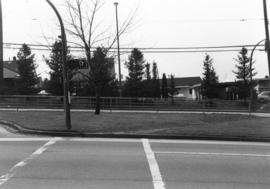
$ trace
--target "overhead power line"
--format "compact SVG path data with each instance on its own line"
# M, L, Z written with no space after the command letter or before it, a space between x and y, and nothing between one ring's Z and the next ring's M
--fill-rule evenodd
M251 49L255 46L253 45L224 45L222 46L209 46L187 47L143 47L139 48L143 53L148 54L167 54L188 53L221 53L232 52L236 52L240 51L240 48L245 47L249 50L253 50ZM26 44L31 47L32 50L39 51L51 51L52 47L52 46L45 45L41 44ZM4 49L10 49L17 50L21 48L22 44L18 43L4 43ZM71 46L69 47L72 52L84 52L84 49L81 47L75 46ZM125 47L127 48L122 48L121 47L120 52L124 54L128 54L134 48L129 48ZM117 48L111 48L109 53L117 53ZM264 51L264 49L260 48L255 50L257 51ZM264 45L259 45L259 47L264 47ZM94 50L94 46L92 49Z
M211 23L216 22L218 23L223 22L260 22L264 20L263 18L241 18L223 19L222 18L218 19L202 19L196 18L198 19L161 19L163 20L157 19L150 19L147 21L152 22L162 22L160 21L167 22L181 22L194 23L198 22L202 23L203 22L207 23L207 22Z
M217 49L234 48L251 47L252 47L256 46L252 44L249 44L245 45L231 45L213 46L200 46L182 47L135 47L141 50L183 50L200 49ZM49 49L53 47L52 45L34 44L27 44L28 46L37 47L44 47ZM18 43L2 43L6 46L22 46L22 44ZM69 46L70 49L83 49L83 47L75 46ZM123 47L120 49L125 50L131 50L135 48L133 47ZM116 50L118 49L113 47L112 50ZM96 49L98 47L92 47L92 49ZM264 45L260 45L258 46L264 47Z
M232 49L214 50L209 50L205 49L207 50L142 50L143 53L154 54L168 54L185 53L200 53L221 52L219 53L226 52L237 52L240 50L238 49ZM42 48L31 48L31 50L38 51L51 51L50 49ZM4 47L4 49L8 49L19 50L19 48L17 47ZM130 51L124 50L120 50L121 53L130 53ZM83 52L83 50L75 49L76 50L71 50L74 52ZM117 51L115 50L111 50L110 53L117 53ZM264 49L256 49L256 51L264 51ZM252 49L247 49L250 50Z

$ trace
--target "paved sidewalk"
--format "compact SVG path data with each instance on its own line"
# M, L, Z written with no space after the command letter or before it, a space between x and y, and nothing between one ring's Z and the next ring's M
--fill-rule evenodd
M147 113L154 114L152 113L166 114L192 114L220 114L239 115L248 115L260 117L270 117L270 113L258 112L254 112L250 113L247 111L236 110L234 111L221 111L217 110L213 111L208 110L204 111L200 110L185 110L181 111L163 110L101 110L101 113L108 113L112 112L117 113ZM62 112L65 110L63 109L53 109L33 108L0 108L0 111L31 111L29 112L33 111ZM71 112L95 112L94 110L78 109L71 109Z

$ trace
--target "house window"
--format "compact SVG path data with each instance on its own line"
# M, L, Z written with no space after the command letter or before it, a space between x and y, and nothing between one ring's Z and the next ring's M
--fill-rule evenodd
M189 89L189 94L193 95L192 94L192 89Z

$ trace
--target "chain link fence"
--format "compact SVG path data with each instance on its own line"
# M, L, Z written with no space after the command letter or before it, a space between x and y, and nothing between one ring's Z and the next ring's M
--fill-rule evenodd
M146 98L142 97L138 98L131 98L109 97L101 97L101 108L108 110L145 110L164 111L168 110L183 111L190 111L188 110L199 111L249 111L250 105L250 100L221 100L217 99L205 100L196 100L196 101L177 98L159 99L161 98ZM0 108L39 108L58 109L64 107L63 102L63 96L17 96L4 96L3 94L0 98ZM71 96L71 109L94 109L96 102L96 97L87 97ZM252 111L270 112L270 105L264 101L264 103L255 101L252 104Z

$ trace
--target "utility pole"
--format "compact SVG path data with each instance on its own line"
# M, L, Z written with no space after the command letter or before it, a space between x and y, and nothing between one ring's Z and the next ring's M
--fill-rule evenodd
M118 9L117 11L118 2L115 2L114 5L115 5L116 17L116 21L117 37L117 42L118 56L118 60L119 76L119 96L122 97L122 84L121 71L120 56L120 50L119 35L118 20Z
M71 128L71 124L70 107L70 103L69 84L69 80L67 72L67 59L66 61L67 53L67 43L65 31L64 25L61 17L55 6L54 6L50 0L46 0L47 3L51 6L55 13L59 21L61 29L62 50L62 60L63 72L64 96L64 100L65 118L66 126L69 131Z
M0 1L0 83L2 86L4 77L3 68L4 64L3 57L3 26L2 11L2 4L1 0Z
M253 94L253 75L252 71L253 67L252 69L253 61L253 55L255 50L262 42L266 41L266 39L262 39L264 40L259 41L253 48L251 52L250 60L248 61L250 61L249 66L250 66L249 68L250 72L249 70L250 74L250 95L249 110L249 115L251 115L252 110Z
M269 37L269 33L268 22L267 7L266 0L263 0L264 17L265 29L266 38L266 42L265 42L267 54L268 60L268 72L269 70L268 74L270 77L270 48Z

